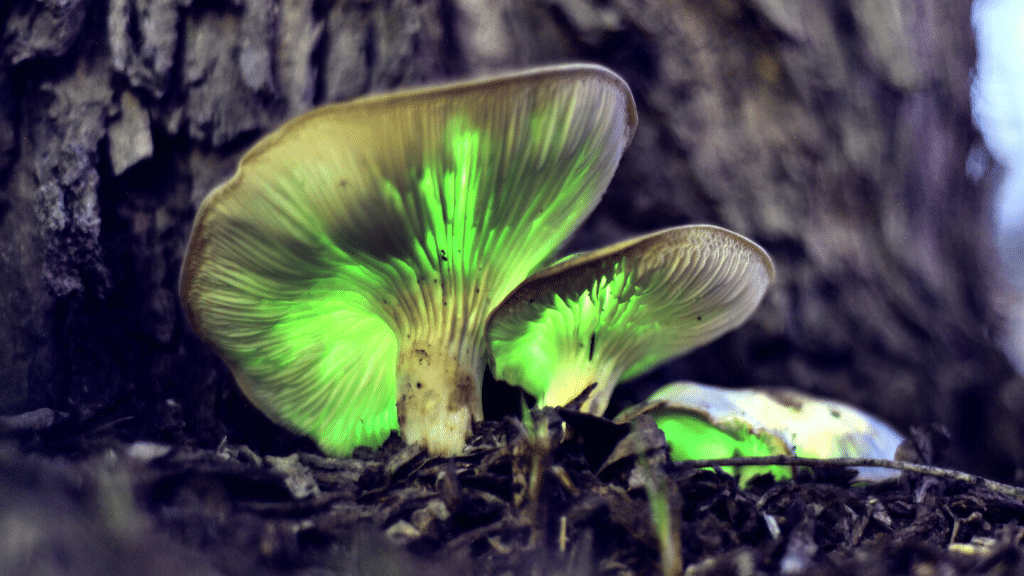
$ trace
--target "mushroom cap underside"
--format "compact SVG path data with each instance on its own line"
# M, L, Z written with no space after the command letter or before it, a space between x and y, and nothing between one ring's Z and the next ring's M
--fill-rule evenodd
M811 458L861 458L894 459L905 439L900 433L877 417L842 402L816 397L793 389L773 388L734 389L691 382L676 382L659 388L643 403L625 411L617 420L624 421L644 412L652 415L660 426L681 417L694 419L696 423L722 432L733 438L740 439L755 437L775 439L770 454L788 454ZM666 429L666 436L675 457L703 448L682 444L692 444L694 430L700 427L690 424L687 434L675 438ZM890 469L858 467L859 479L878 481L894 477L899 473Z
M493 312L487 328L495 377L521 387L539 399L556 398L563 404L594 382L598 383L596 394L608 394L618 381L633 378L670 359L712 341L743 323L760 303L775 273L770 257L759 245L735 233L716 226L693 225L666 229L565 260L525 281ZM579 388L564 392L557 387Z
M198 211L181 274L181 297L192 328L224 358L247 397L272 418L317 440L325 450L342 455L361 443L380 443L397 424L395 383L398 352L413 339L449 340L453 347L477 346L488 311L551 255L593 209L603 193L636 126L636 111L627 85L610 70L593 65L565 65L493 78L380 95L325 106L293 119L258 142L244 155L234 176L207 196Z

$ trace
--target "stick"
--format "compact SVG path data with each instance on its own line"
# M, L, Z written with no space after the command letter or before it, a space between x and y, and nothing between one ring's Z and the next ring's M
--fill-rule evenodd
M779 455L762 457L740 457L700 460L689 460L677 462L678 466L702 468L709 467L758 465L763 466L772 466L776 465L789 466L824 467L880 467L928 475L967 483L971 485L983 487L994 492L1008 496L1024 503L1024 488L1001 483L975 475L955 470L901 461L866 458L839 458L823 459Z

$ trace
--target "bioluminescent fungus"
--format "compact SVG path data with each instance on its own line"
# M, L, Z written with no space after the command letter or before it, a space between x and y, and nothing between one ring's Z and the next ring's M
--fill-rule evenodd
M181 275L181 297L193 329L224 359L247 398L273 419L316 440L325 452L343 456L359 445L379 445L393 429L400 429L405 442L423 444L432 454L449 455L462 451L473 421L480 420L485 321L493 307L548 259L597 205L636 127L636 111L629 89L621 78L599 65L563 65L498 77L374 96L322 107L293 119L261 140L243 156L233 177L210 193L198 210Z
M579 410L601 416L618 381L631 379L672 358L710 342L743 323L760 303L774 275L772 261L762 247L735 233L710 225L693 225L667 229L565 260L526 280L496 308L488 322L487 335L495 377L520 387L538 399L538 405L563 406L586 393Z
M905 438L881 420L858 409L839 402L817 398L794 390L782 389L731 389L690 382L678 382L661 387L643 403L629 408L617 419L624 422L639 413L649 413L665 434L673 461L697 460L746 456L788 455L811 458L851 458L894 459ZM728 470L744 481L755 475L772 472L779 479L792 474L786 466L759 467ZM899 471L882 468L857 467L858 480L879 481L897 476Z

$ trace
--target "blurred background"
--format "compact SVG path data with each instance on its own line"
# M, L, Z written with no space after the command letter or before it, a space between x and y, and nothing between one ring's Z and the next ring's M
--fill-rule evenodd
M1006 316L1007 324L1002 339L1005 348L1019 370L1024 369L1024 60L1018 56L1019 39L1024 37L1024 3L1013 0L977 0L972 15L978 46L978 58L972 96L975 118L988 148L1004 170L997 186L995 215L996 239L1005 276L997 298ZM969 157L968 171L977 169Z
M56 410L63 434L213 445L225 438L282 453L301 445L248 406L219 360L186 326L177 296L178 271L196 208L213 186L230 176L241 153L281 122L315 106L372 92L553 62L588 61L610 66L630 83L638 104L640 127L603 202L567 249L587 249L660 227L701 222L722 225L755 239L773 254L778 279L753 319L738 331L621 389L614 400L619 407L640 399L653 387L682 378L730 386L789 386L852 402L906 429L941 423L953 436L946 463L1001 479L1013 479L1024 466L1024 383L1008 358L1020 296L1017 204L1005 202L1017 174L1011 157L1020 155L1020 106L1005 49L1021 30L1012 2L952 0L724 0L702 1L622 0L222 0L16 0L0 6L0 412L10 414L44 406ZM972 22L978 23L983 43L976 46Z

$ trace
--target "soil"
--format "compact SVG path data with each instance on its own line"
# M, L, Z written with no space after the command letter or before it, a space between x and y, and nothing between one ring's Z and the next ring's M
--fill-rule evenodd
M393 436L378 450L360 449L350 458L331 458L306 450L279 457L228 443L212 449L144 442L123 443L100 428L70 439L59 425L9 432L0 453L0 574L302 576L394 574L555 575L662 575L661 541L648 505L649 496L668 503L670 525L687 575L816 574L884 575L1024 574L1024 503L969 484L909 474L883 484L853 485L851 470L801 469L791 481L759 477L743 488L728 474L666 461L664 439L645 422L628 426L564 410L533 411L532 424L509 417L480 424L464 456L435 459Z

